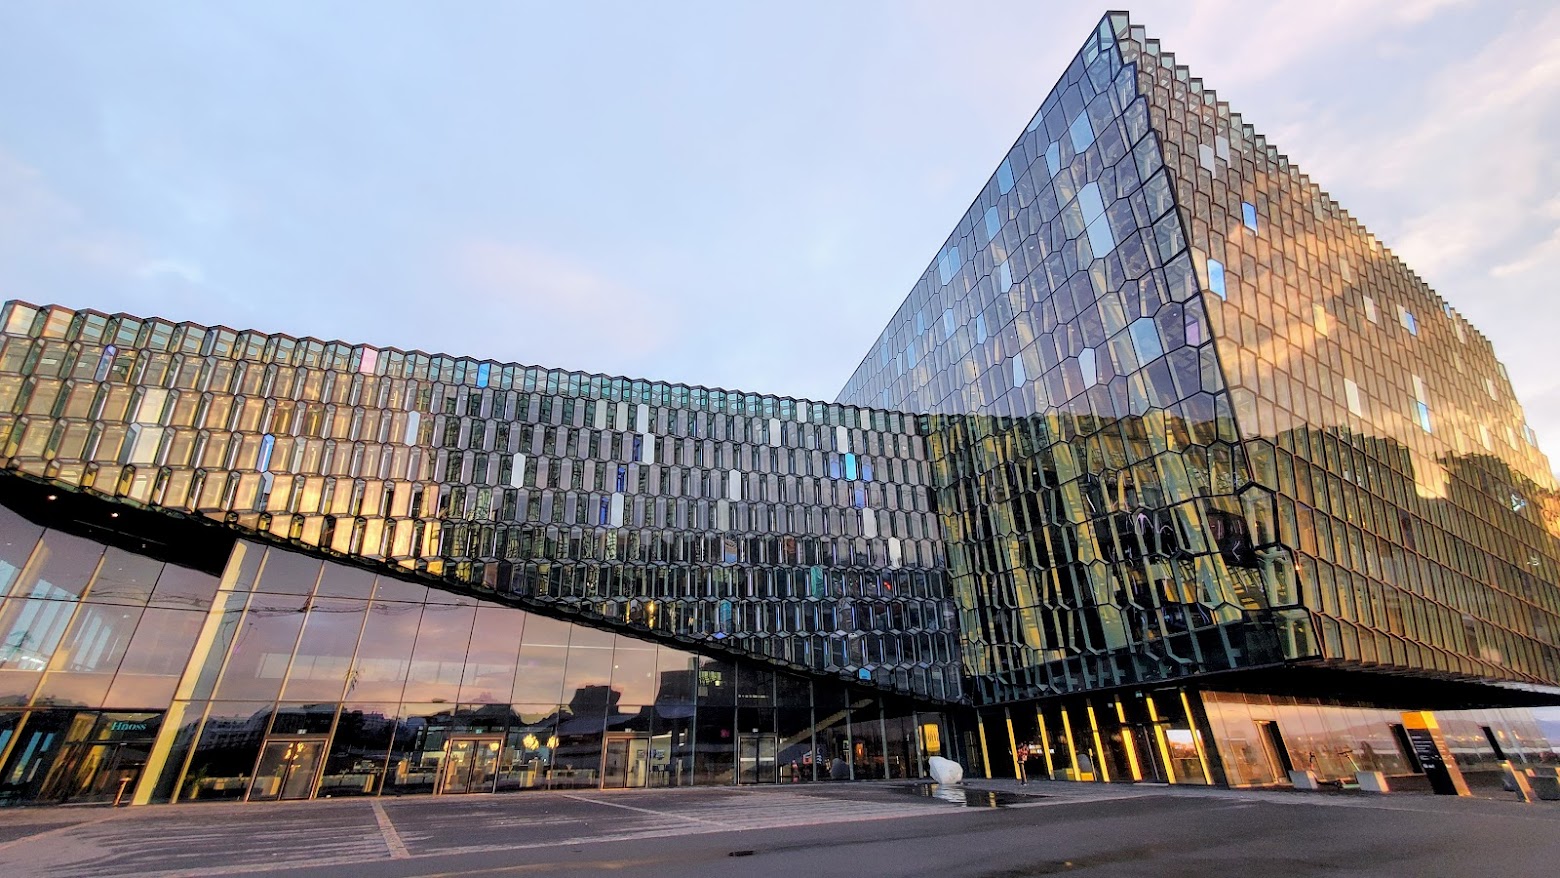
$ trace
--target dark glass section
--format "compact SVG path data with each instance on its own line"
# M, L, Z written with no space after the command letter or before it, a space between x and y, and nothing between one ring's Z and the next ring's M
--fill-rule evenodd
M318 794L323 797L372 795L380 793L395 728L396 704L348 703L342 706L321 780Z
M209 706L199 737L184 774L179 795L180 800L240 800L248 794L257 759L271 720L274 705L269 702L212 702Z
M887 778L881 705L875 696L852 692L850 696L850 741L854 779L861 780L874 780Z

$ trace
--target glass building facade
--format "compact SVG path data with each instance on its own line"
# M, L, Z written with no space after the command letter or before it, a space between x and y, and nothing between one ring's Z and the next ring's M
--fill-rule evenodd
M1560 494L1489 342L1123 13L1103 18L839 394L828 403L9 302L0 324L0 802L173 801L920 777L929 755L948 755L989 776L1011 774L1026 743L1031 773L1061 779L1243 785L1282 783L1295 768L1342 780L1356 771L1419 772L1403 728L1410 714L1438 710L1440 743L1474 775L1501 760L1557 760L1528 708L1560 700Z
M0 512L8 600L0 606L0 739L9 754L0 777L0 802L139 802L294 799L326 796L776 783L919 776L925 756L938 754L942 717L899 698L847 683L814 680L751 661L715 658L434 588L286 549L238 540L219 572L188 568L44 526L8 511Z
M1175 772L1165 706L1185 708L1173 738L1201 755L1203 780L1238 785L1283 780L1289 766L1308 768L1317 734L1363 767L1384 751L1352 711L1556 704L1560 670L1560 523L1555 480L1487 339L1123 12L1102 19L842 390L839 401L921 413L961 620L966 672L976 703L1006 705L983 712L985 730L1004 727L991 770L1012 772L1010 754L1027 741L1055 775L1182 780L1200 772ZM1269 719L1263 772L1224 770L1239 760L1216 718L1240 698L1284 700L1295 720ZM1528 747L1536 728L1520 713L1445 717L1447 746L1472 755L1482 744L1451 732L1475 720L1489 751L1553 761L1547 743Z

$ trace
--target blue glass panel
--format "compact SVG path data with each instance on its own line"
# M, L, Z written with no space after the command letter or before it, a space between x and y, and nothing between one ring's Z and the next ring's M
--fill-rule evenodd
M1207 259L1207 268L1209 289L1223 299L1227 300L1225 273L1223 264L1217 260Z
M478 365L477 374L476 386L480 388L484 388L489 386L490 370L490 364L486 363L482 363Z
M1000 231L1001 223L996 207L993 206L986 211L984 218L985 227L988 239L994 239Z
M1081 189L1078 194L1078 203L1083 215L1085 224L1091 223L1103 215L1105 209L1098 184L1094 182L1090 182Z
M1246 226L1254 231L1258 229L1257 214L1254 205L1247 202L1242 202L1242 207L1243 221Z
M1005 194L1013 188L1014 180L1010 162L1005 159L997 170L997 180L1000 192Z
M1069 133L1075 152L1082 152L1094 142L1095 135L1086 113L1080 113L1077 119L1073 121L1069 128Z
M853 480L857 478L857 468L856 457L854 453L846 453L844 456L844 477L848 480Z
M268 471L272 455L274 448L275 440L273 435L268 433L263 435L260 448L259 457L257 464L257 470L263 472Z
M1089 238L1091 250L1096 258L1102 258L1116 248L1116 242L1106 217L1101 215L1087 225L1086 230Z
M984 344L988 335L984 313L976 317L976 340L978 344Z
M948 283L961 266L959 249L957 245L951 245L939 254L938 261L938 266L940 282L944 284Z
M1018 387L1022 386L1027 377L1024 365L1021 357L1014 357L1012 372L1013 386Z
M1009 291L1013 283L1009 262L1005 261L999 267L998 272L1001 291L1005 293Z
M1155 323L1151 318L1139 318L1130 325L1129 330L1139 362L1145 364L1162 356L1164 352Z
M100 357L99 363L95 372L94 380L99 382L106 381L117 353L117 347L114 345L108 345Z
M1059 144L1054 142L1050 144L1045 153L1045 158L1049 174L1053 177L1060 171L1060 157Z
M1423 402L1416 402L1417 412L1419 423L1423 430L1427 432L1432 432L1432 428L1430 411L1427 405Z

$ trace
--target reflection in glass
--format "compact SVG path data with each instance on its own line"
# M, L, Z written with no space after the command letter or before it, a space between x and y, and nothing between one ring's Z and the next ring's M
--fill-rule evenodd
M7 595L16 581L43 532L43 528L28 521L5 507L0 506L0 600Z
M517 609L485 604L478 607L463 671L459 697L462 702L509 703L515 686L517 657L527 614Z
M0 719L0 734L14 739L7 761L0 768L0 803L6 804L26 801L35 798L72 725L74 715L73 711L41 710L23 715L19 721L16 714L0 714L11 719Z
M189 610L203 610L210 607L219 583L217 577L198 571L169 564L164 567L151 596L150 606Z
M497 791L546 788L551 771L553 756L559 744L557 732L560 715L556 704L535 705L517 704L512 706L513 719L507 732L496 785Z
M429 604L425 606L410 664L404 699L411 701L453 701L457 698L467 650L476 613L475 601L462 604Z
M396 705L351 703L344 706L338 718L318 793L321 797L377 794L385 774L387 760L395 727Z
M184 777L179 798L183 800L228 800L242 798L248 790L257 756L271 718L272 705L268 702L214 702L210 706L197 743Z
M599 786L599 773L606 717L618 709L618 694L607 685L588 684L575 689L570 702L560 709L557 736L557 748L554 754L551 788L587 788Z
M142 614L141 607L87 603L82 604L51 662L51 668L36 697L40 703L95 707L101 704L129 644ZM151 582L145 590L149 596Z
M190 656L206 617L205 613L153 607L144 611L104 702L104 706L122 708L151 708L169 703Z
M164 563L142 556L132 554L116 547L108 547L104 553L101 564L92 583L90 599L96 602L129 604L139 606L147 603L164 567Z
M568 648L571 625L565 622L532 614L527 617L519 658L513 698L516 702L557 704L562 700L565 664L569 657Z
M438 704L404 704L400 707L388 757L388 769L382 786L386 794L433 793L449 734L450 706Z
M321 572L323 562L300 553L271 549L266 552L265 559L255 586L256 591L278 594L293 594L304 595L312 593Z
M319 738L303 737L267 740L262 750L248 797L252 801L306 799L311 796L315 786L315 777L319 770L326 741Z
M336 701L341 699L366 614L366 601L358 599L316 597L310 606L305 624L291 663L282 697L294 700Z
M423 611L422 604L375 601L370 605L346 691L346 698L372 701L387 701L393 704L400 701L408 672L411 653Z
M254 593L250 598L229 658L216 689L216 698L221 700L274 699L278 696L303 623L308 602L308 596Z

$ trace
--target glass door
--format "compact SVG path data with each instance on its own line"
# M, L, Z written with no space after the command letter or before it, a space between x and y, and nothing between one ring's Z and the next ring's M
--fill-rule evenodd
M777 735L739 735L738 744L738 784L750 784L777 783L777 756L778 746Z
M493 792L503 745L503 736L456 737L449 740L442 768L438 792L447 794Z
M1139 725L1130 726L1135 752L1138 760L1142 781L1154 783L1169 783L1170 779L1153 725Z
M326 743L325 737L300 737L296 738L270 739L264 744L249 793L249 801L261 801L307 799L312 796L321 765Z
M650 755L650 739L644 736L623 734L609 734L606 740L603 757L602 788L641 788L647 785Z

